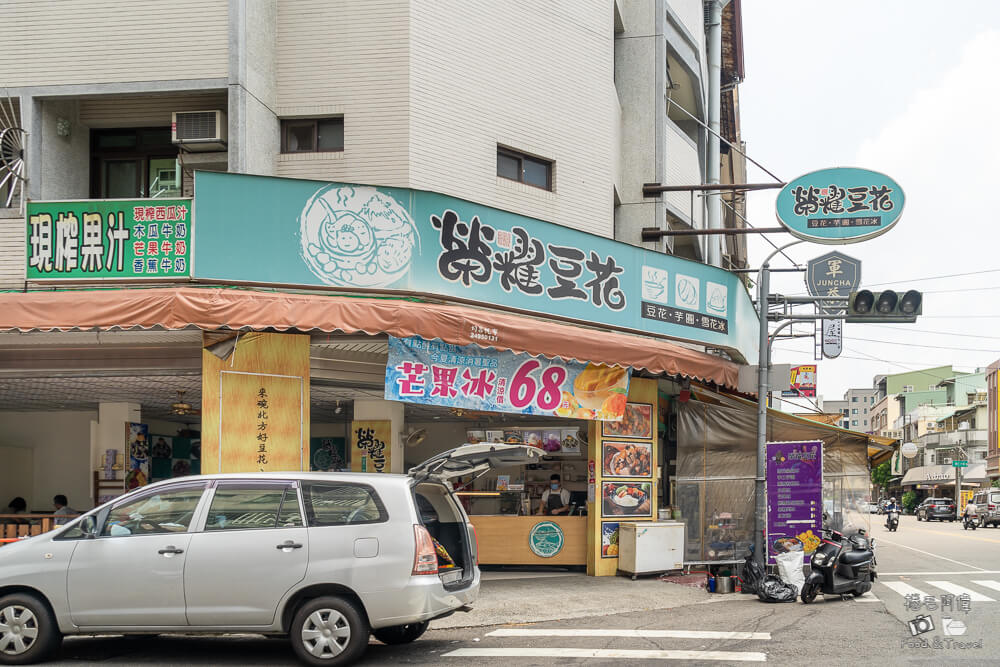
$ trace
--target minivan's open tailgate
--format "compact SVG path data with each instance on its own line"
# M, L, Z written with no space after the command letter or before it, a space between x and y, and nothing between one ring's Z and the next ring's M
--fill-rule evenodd
M433 477L444 480L476 474L494 468L508 467L536 463L541 460L543 452L540 448L524 445L480 443L464 445L437 455L410 469L407 473L419 481Z

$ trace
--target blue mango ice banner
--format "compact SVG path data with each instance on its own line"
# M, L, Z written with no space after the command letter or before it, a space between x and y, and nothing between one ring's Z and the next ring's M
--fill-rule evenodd
M625 409L630 379L630 369L606 365L549 359L476 346L459 346L417 337L402 339L390 337L385 389L385 399L471 410L553 416L582 419L610 421L621 421Z
M401 188L377 187L225 173L196 173L194 278L294 286L321 286L449 297L582 321L697 342L727 350L738 360L757 360L758 319L740 277L724 270L531 218L431 192Z

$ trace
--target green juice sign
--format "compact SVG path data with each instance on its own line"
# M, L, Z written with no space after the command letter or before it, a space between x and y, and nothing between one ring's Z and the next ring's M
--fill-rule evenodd
M95 200L52 202L31 202L27 204L27 249L26 280L156 279L189 278L190 272L192 225L191 199L140 199L136 200Z

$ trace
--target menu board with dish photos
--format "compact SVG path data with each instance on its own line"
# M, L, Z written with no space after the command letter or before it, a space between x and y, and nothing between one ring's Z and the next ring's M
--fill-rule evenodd
M157 481L190 475L196 475L201 473L201 445L200 438L194 438L171 436L151 435L149 439L151 443L151 481Z

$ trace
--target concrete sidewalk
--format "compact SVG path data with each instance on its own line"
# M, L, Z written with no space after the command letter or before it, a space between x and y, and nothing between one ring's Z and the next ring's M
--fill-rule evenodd
M479 597L470 613L457 613L449 617L432 622L431 629L483 626L510 623L528 623L650 610L666 609L709 601L712 596L703 589L697 589L660 581L655 575L634 581L625 577L590 577L580 573L524 571L483 571Z

